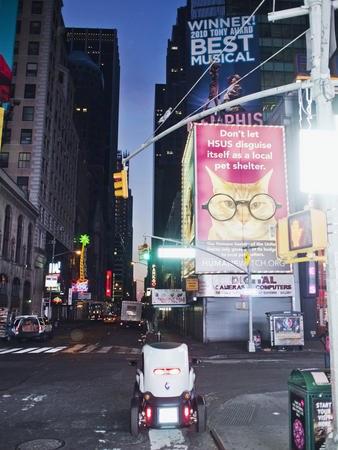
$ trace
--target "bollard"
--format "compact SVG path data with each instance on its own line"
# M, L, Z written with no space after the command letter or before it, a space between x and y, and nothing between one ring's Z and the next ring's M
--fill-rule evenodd
M157 342L161 342L161 333L159 330L157 333Z

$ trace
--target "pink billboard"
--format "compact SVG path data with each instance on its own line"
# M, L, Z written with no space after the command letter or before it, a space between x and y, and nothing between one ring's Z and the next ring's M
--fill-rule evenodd
M245 248L249 244L251 272L283 272L291 270L289 266L277 260L275 254L275 226L278 219L287 216L288 210L284 140L284 127L196 124L194 130L195 156L195 188L196 246L220 256L222 260L205 252L198 252L196 260L196 273L237 272L239 267L248 270L244 260Z

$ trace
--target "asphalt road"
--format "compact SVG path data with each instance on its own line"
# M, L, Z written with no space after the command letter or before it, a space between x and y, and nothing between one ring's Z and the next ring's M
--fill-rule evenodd
M207 355L194 355L194 346L189 355L200 357L201 363L195 367L197 392L205 396L208 414L208 426L205 434L198 434L193 426L185 429L159 430L143 429L137 438L132 438L129 432L130 403L135 379L135 368L129 365L130 360L138 360L141 346L138 341L140 330L120 329L116 324L86 323L80 326L56 331L53 340L42 342L37 341L13 342L9 345L0 342L0 450L54 450L60 448L75 450L115 450L119 449L152 450L217 449L216 444L209 430L217 426L225 404L245 395L249 395L287 392L287 382L292 369L323 366L323 353L299 354L285 353L275 358L272 354L267 358L238 357L225 359L211 358ZM236 444L232 444L225 450L237 450Z

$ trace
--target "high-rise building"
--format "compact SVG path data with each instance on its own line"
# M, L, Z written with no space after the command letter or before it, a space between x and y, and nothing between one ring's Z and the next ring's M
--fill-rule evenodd
M61 275L63 281L62 294L67 295L72 279L70 254L73 249L76 197L76 181L78 162L78 148L79 140L73 118L74 86L67 67L67 54L60 31L64 26L61 10L61 3L50 0L28 2L19 1L15 41L10 104L11 113L6 116L2 151L7 157L2 159L2 167L24 192L29 200L39 212L35 230L34 243L34 262L35 278L31 309L40 313L42 297L48 295L44 290L44 276L48 271L48 262L52 261L53 255L63 254L62 259L68 264L63 264Z
M88 269L94 295L97 300L107 300L103 283L107 270L115 272L115 264L119 265L119 260L115 258L115 212L114 183L113 174L117 168L118 121L120 70L117 33L115 29L66 28L65 41L69 59L69 69L73 76L76 89L75 102L75 120L78 127L80 138L80 150L79 160L83 165L79 170L82 175L83 188L82 197L88 193L87 204L89 219L87 225L78 221L76 232L82 234L81 227L87 228L93 244L88 250Z

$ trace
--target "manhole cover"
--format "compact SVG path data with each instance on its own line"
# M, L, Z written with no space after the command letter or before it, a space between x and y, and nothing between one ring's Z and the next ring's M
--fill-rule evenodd
M252 418L255 409L255 405L245 405L239 404L237 405L227 405L220 413L217 419L216 423L224 425L232 425L236 426L249 424Z
M16 446L16 450L55 450L60 449L65 446L65 442L61 440L49 439L39 439L35 440L27 441Z

